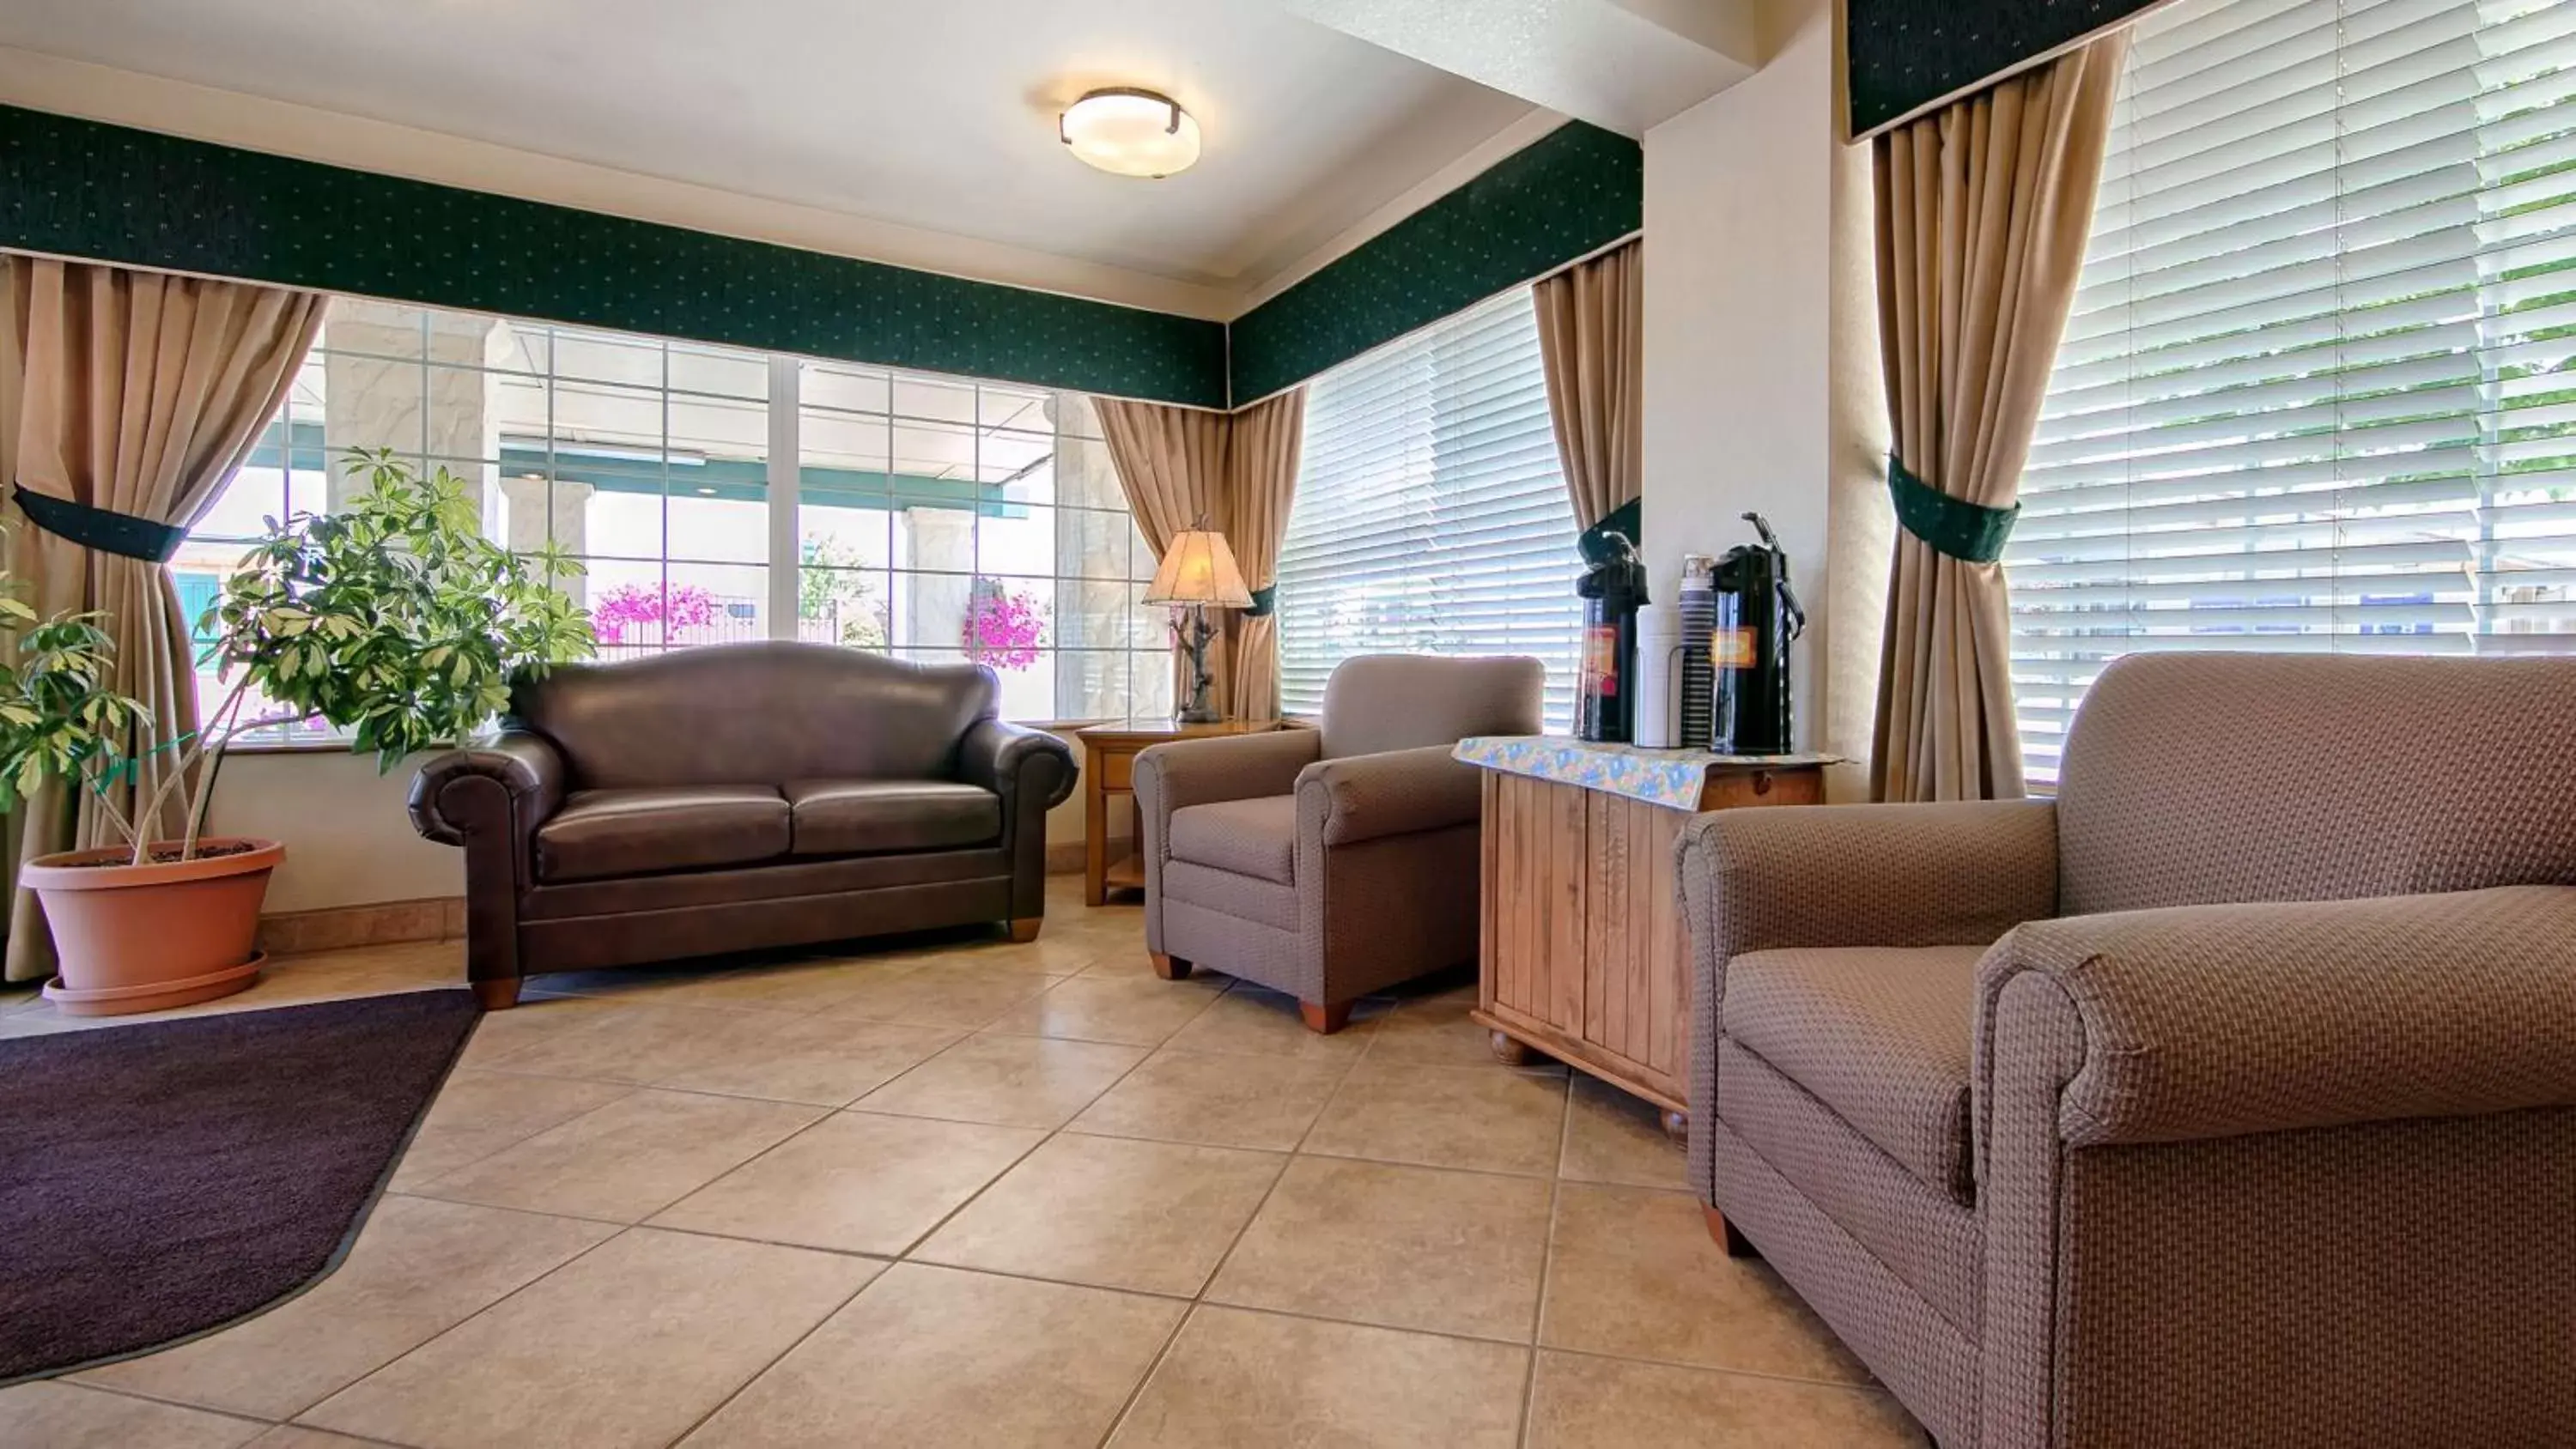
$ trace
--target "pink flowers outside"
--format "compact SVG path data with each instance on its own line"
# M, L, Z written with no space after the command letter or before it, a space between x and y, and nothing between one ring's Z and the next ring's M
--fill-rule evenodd
M662 642L671 642L678 630L713 625L719 613L718 601L707 589L698 585L655 585L621 584L598 597L590 606L594 634L601 644L626 644L628 629L646 626L650 642L650 626L659 626Z
M963 647L970 658L1000 670L1019 671L1037 663L1046 625L1044 610L1030 593L1006 591L998 582L977 579L965 622Z

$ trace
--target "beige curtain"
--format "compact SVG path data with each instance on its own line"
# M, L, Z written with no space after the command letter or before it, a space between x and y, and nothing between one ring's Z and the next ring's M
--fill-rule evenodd
M1616 509L1639 498L1642 488L1643 279L1641 242L1633 241L1535 283L1533 293L1553 431L1578 528L1592 529Z
M1104 437L1137 525L1158 560L1175 535L1201 525L1232 535L1223 486L1230 427L1224 413L1127 400L1100 398L1094 400ZM1207 664L1215 683L1214 699L1225 699L1225 637L1221 629L1208 645ZM1175 708L1186 703L1191 684L1183 676L1182 651L1176 642L1173 652Z
M19 487L106 511L182 526L196 521L280 406L320 326L327 298L317 294L59 261L13 257L0 260L0 458ZM116 688L148 706L162 742L194 729L197 705L189 629L168 571L156 561L97 551L35 528L11 494L8 564L38 612L100 610L117 646ZM22 858L105 841L106 813L81 791L55 787L27 801L12 841ZM5 976L15 981L50 974L50 948L35 900L19 891L13 906ZM166 766L167 755L148 760L139 780L122 787L119 805L130 815Z
M2012 507L2083 259L2126 37L2117 33L1890 132L1875 141L1881 338L1898 463L1939 495L1989 511ZM1872 774L1874 798L1892 802L2019 797L2025 790L2010 687L2008 614L2003 567L1942 553L1911 532L1900 532L1895 549L1882 657Z
M1231 415L1162 404L1105 398L1095 400L1104 436L1138 526L1158 558L1173 536L1198 525L1222 532L1256 596L1272 587L1299 464L1304 396L1302 387ZM1221 610L1220 629L1207 654L1217 703L1232 718L1269 718L1277 713L1276 635L1272 619Z
M1231 415L1226 484L1231 524L1226 535L1257 604L1253 611L1228 611L1225 632L1229 665L1220 698L1230 718L1273 719L1280 711L1278 641L1273 605L1278 562L1301 464L1305 392L1301 386Z

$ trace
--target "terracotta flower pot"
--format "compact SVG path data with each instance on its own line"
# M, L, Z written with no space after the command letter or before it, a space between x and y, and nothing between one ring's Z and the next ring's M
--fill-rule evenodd
M20 882L39 893L57 950L60 974L43 992L69 1015L107 1015L156 1010L209 1000L245 989L255 982L266 957L255 946L260 910L271 873L285 854L279 842L240 838L207 838L199 850L247 847L230 853L164 863L120 864L130 853L118 847L59 853L31 859L21 868ZM176 851L176 843L162 842L152 849Z

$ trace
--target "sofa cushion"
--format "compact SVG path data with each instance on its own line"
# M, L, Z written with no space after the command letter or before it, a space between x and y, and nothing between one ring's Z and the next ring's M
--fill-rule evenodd
M1727 965L1721 1011L1721 1031L1814 1097L1915 1177L1964 1203L1972 1198L1969 1104L1975 969L1985 950L1974 945L1912 948L1785 949L1736 955Z
M1173 859L1285 885L1293 885L1297 825L1295 796L1278 796L1228 801L1185 807L1172 813L1169 820L1170 854Z
M539 881L563 882L751 863L786 856L790 845L789 806L777 790L767 786L677 786L574 791L536 833L536 873Z
M976 785L933 780L790 781L783 789L792 813L792 851L798 856L841 856L944 850L997 843L1002 835L1000 796Z

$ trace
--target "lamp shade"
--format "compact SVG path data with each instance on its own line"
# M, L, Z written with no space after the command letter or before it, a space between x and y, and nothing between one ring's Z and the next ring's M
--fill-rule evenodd
M1197 604L1249 609L1253 600L1234 556L1222 533L1210 530L1189 530L1176 535L1167 546L1143 601L1149 604Z

